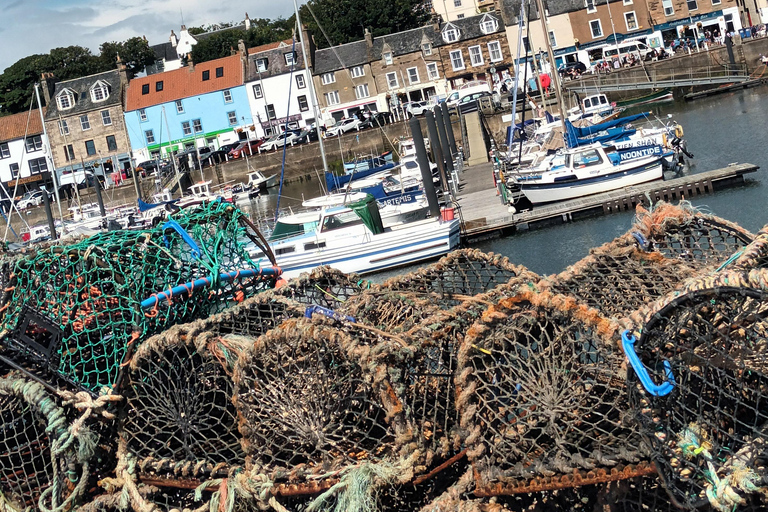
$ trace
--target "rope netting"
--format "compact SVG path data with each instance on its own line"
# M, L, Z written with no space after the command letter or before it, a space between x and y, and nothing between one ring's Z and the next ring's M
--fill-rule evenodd
M759 268L768 268L768 225L760 230L751 244L750 244L741 251L737 252L729 261L722 265L722 268L731 268L741 270L747 270Z
M232 376L237 359L255 339L288 318L303 316L305 307L269 291L246 300L242 303L205 319L173 327L141 344L132 358L124 392L126 404L120 435L127 443L127 452L137 459L138 474L170 479L225 478L231 468L244 465L245 458L240 442L237 413L232 402L233 386Z
M0 507L4 510L22 511L30 509L45 512L58 512L71 509L84 496L89 484L89 463L94 454L95 440L89 430L78 421L70 422L64 409L60 406L58 397L50 394L42 384L23 378L16 374L9 374L0 379L0 466Z
M431 265L404 275L389 279L381 285L381 288L401 292L407 292L428 297L435 304L444 309L452 307L471 297L488 291L499 285L504 284L521 273L528 272L524 267L511 264L506 257L471 249L460 249L452 252Z
M216 201L182 210L163 225L148 231L117 231L102 233L67 246L52 245L17 261L8 286L12 290L3 321L5 329L12 332L3 342L31 360L41 362L73 384L96 393L103 387L114 387L119 379L121 365L129 355L132 345L175 324L207 316L260 291L273 287L277 277L273 269L261 269L248 257L247 244L260 242L258 235L246 230L241 211L226 203Z
M370 282L361 278L355 274L346 274L327 266L316 267L311 273L302 273L298 278L292 279L285 285L276 289L275 293L302 304L311 305L316 305L331 309L335 309L352 297L357 295L370 287Z
M648 302L661 297L678 286L683 281L696 273L695 268L678 259L670 259L658 252L648 252L637 249L637 240L630 234L626 234L592 251L590 254L558 275L545 278L537 285L540 289L571 296L611 318L619 319L624 317Z
M477 471L478 487L488 494L520 493L570 487L627 478L653 471L644 461L646 455L632 422L624 384L626 377L622 354L610 339L617 326L573 298L523 290L518 296L503 300L484 314L482 320L473 326L460 349L456 373L457 407L461 413L461 426L468 431L465 442L469 459Z
M631 232L637 239L641 249L648 252L657 251L670 259L679 259L701 271L707 267L720 265L732 255L753 241L755 236L736 224L712 215L706 214L694 208L687 201L681 201L678 206L663 202L657 203L650 212L638 204L636 211L635 227Z
M357 296L352 298L337 309L339 313L353 317L356 322L370 326L391 334L403 332L408 330L424 319L429 318L440 310L437 305L412 293L402 293L383 291L367 291Z
M717 511L765 508L768 494L768 402L768 275L765 270L754 270L748 273L725 272L692 280L682 290L663 299L651 307L638 341L625 334L629 345L628 354L637 353L636 372L630 372L630 396L632 406L637 410L662 480L672 499L681 506L690 509L708 506Z
M397 435L406 435L402 418L402 405L388 381L387 369L395 366L396 350L384 350L389 341L372 332L367 342L351 338L342 327L331 321L300 319L287 321L255 341L238 360L235 372L235 403L241 417L240 430L251 465L274 481L280 482L286 479L293 482L333 478L352 467L379 462L391 457ZM396 476L409 480L407 472Z

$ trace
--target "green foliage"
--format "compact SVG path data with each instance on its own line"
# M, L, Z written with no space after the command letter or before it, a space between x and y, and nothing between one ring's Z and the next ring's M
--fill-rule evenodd
M422 0L311 0L300 8L302 21L314 36L317 46L323 48L363 39L366 26L374 37L419 27L428 22L430 15ZM323 35L322 28L327 36Z
M242 39L247 47L253 47L277 41L288 39L292 38L295 21L295 16L286 19L280 18L275 20L263 19L251 20L251 28L247 31L240 29L222 30L232 24L219 24L208 26L209 30L221 30L221 31L199 39L192 51L192 60L197 63L213 60L231 55L231 51L237 49L238 41Z
M33 96L34 84L40 77L41 73L49 69L49 55L38 54L24 57L6 69L0 77L0 115L5 115L22 112L28 109Z
M113 42L106 42L102 44L100 48L102 65L105 70L112 69L116 66L117 55L119 55L122 61L126 66L129 77L133 77L147 66L155 63L155 55L145 38L139 37L133 37L121 43Z
M202 27L192 27L188 29L188 33L192 35L198 35L206 32L206 30Z
M237 50L239 40L245 40L246 36L245 31L238 29L232 29L219 32L198 40L197 44L194 45L191 53L193 62L198 63L204 62L224 57L231 55L232 49Z

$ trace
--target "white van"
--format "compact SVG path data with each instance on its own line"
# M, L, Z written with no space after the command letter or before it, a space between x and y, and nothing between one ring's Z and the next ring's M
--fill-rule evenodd
M644 43L637 41L631 41L614 45L607 46L602 49L602 59L609 62L619 58L623 59L633 54L640 59L645 59L646 55L653 50Z
M485 92L492 93L491 89L488 83L482 80L468 82L462 85L456 90L448 94L445 100L446 104L450 107L456 106L460 100L464 97L477 92Z

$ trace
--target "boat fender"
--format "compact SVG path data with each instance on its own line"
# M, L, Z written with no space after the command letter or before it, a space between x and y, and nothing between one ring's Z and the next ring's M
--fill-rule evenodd
M355 322L355 318L353 317L340 314L330 309L321 306L313 305L307 307L305 311L305 318L312 318L313 314L317 313L323 315L327 317L335 320L342 321Z

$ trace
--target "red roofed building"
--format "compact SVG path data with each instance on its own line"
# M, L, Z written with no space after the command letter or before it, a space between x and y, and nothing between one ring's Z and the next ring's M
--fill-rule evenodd
M242 132L253 124L244 82L246 58L243 45L235 55L198 64L190 63L187 67L133 79L129 84L126 96L125 120L135 161L140 163L158 156L164 157L171 151L175 152L206 146L217 148L224 144L238 140Z
M0 117L0 180L6 188L12 192L18 178L19 186L17 196L31 188L37 189L42 184L50 180L50 161L48 157L50 153L47 139L44 135L40 113L37 108L31 111ZM0 201L5 198L5 194L1 193Z

